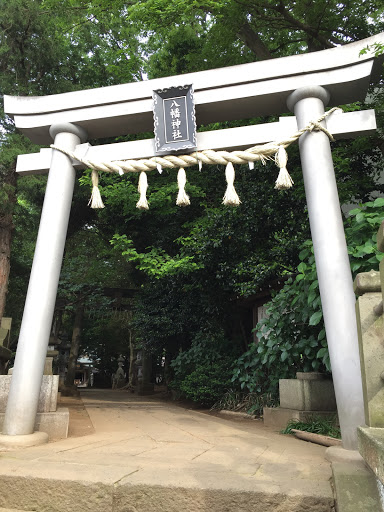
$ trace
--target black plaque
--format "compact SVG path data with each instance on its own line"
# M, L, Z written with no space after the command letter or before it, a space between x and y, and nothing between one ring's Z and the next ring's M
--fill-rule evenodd
M196 137L196 124L192 85L185 85L183 86L173 87L153 91L154 111L155 151L157 155L162 155L179 151L194 150L197 148Z

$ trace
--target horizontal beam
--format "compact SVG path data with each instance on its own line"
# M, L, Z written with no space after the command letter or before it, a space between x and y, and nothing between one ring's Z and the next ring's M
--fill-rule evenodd
M302 74L251 83L229 86L218 89L206 89L195 92L196 120L199 125L238 119L245 119L257 116L280 114L288 111L286 101L291 92L299 88L314 85L324 86L331 94L331 107L359 100L363 100L369 85L373 62L372 60L352 65L348 67L308 74ZM14 116L15 123L19 130L34 142L42 145L50 143L49 126L58 123L73 123L87 130L89 139L95 139L121 135L153 131L152 97L144 99L130 100L119 103L107 104L49 113Z
M87 90L37 97L19 97L5 96L5 112L14 118L16 127L34 142L43 145L50 143L49 128L52 124L66 122L75 123L87 130L90 139L94 139L134 133L153 131L152 90L191 83L195 91L196 116L198 125L266 115L277 115L287 112L286 101L291 91L303 87L317 85L325 87L331 94L330 107L364 99L372 77L380 67L380 61L369 52L360 56L360 51L368 45L384 41L384 33L363 40L335 48L307 54L297 55L217 69L158 79Z
M369 52L363 55L359 55L361 50L375 43L384 43L384 32L362 40L334 48L316 52L273 59L216 69L132 83L52 95L33 97L11 96L4 96L5 112L12 116L17 114L21 115L38 114L71 110L94 106L151 98L153 90L185 84L193 83L196 92L200 91L268 80L302 74L306 74L344 67L373 58ZM380 62L376 65L380 69Z
M278 122L205 132L199 132L197 136L198 150L202 151L207 149L232 151L246 149L254 145L283 140L297 132L297 122L294 116L280 117ZM145 139L140 141L125 142L95 146L87 144L79 144L76 149L76 154L91 160L104 161L123 160L155 157L154 146L154 139ZM327 127L336 139L357 137L374 133L376 129L375 115L374 110L366 110L346 113L334 112L327 119ZM16 170L19 175L42 174L48 173L52 156L52 149L43 148L39 153L21 155L18 157ZM79 162L74 162L74 166L79 169L85 167Z

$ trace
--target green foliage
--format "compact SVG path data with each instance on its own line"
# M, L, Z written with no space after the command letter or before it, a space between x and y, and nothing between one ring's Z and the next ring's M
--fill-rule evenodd
M159 71L159 60L154 49L174 47L175 32L185 33L187 27L195 31L195 38L191 35L183 40L189 40L181 61L187 62L195 70L197 64L202 70L206 64L210 68L298 53L321 50L367 37L381 31L383 6L379 0L360 3L319 0L310 3L302 1L287 1L283 3L277 0L272 0L262 3L254 0L247 2L239 0L205 0L201 1L179 0L142 0L135 3L127 13L127 17L134 20L145 31L148 38L149 56L149 68L153 62L153 70ZM162 69L166 69L166 62L173 70L172 61L161 56Z
M15 172L16 155L37 152L41 149L16 131L12 120L3 113L3 95L31 95L52 94L113 84L140 79L143 58L138 49L138 34L132 24L122 24L118 14L125 6L115 4L109 8L81 0L8 0L0 2L0 202L2 253L7 256L8 249L4 241L9 239L14 225L11 259L11 272L7 298L6 314L13 317L13 334L16 339L27 286L46 180L42 178L30 177L17 180ZM79 246L76 255L70 250L68 242L59 295L59 303L64 299L72 302L80 289L99 290L100 281L97 277L95 257L91 262L85 250L81 258ZM95 215L86 205L87 201L76 186L68 233L68 238L87 224L88 235ZM105 258L105 250L100 256L99 276L110 277L113 272L108 268L111 258ZM0 291L2 297L6 293L7 283L2 284ZM129 44L120 44L125 39ZM116 270L123 270L120 264ZM0 271L5 274L6 268Z
M0 215L12 214L14 211L16 202L16 187L15 162L18 154L23 153L27 153L38 150L38 146L34 145L24 137L18 134L11 134L7 137L5 132L0 129Z
M311 242L307 242L300 253L301 261L297 269L298 273L295 278L289 278L281 291L277 293L267 306L267 318L263 319L257 326L258 343L252 345L248 351L239 358L233 377L233 382L239 385L245 391L261 393L269 393L275 397L278 392L278 380L284 378L294 378L296 371L326 371L330 369L325 332L322 322L322 315L315 264Z
M153 247L148 248L149 252L139 254L133 245L133 241L128 239L126 235L114 235L111 242L113 246L121 252L122 256L130 262L134 263L137 269L159 280L161 277L173 275L177 273L189 273L202 267L193 261L193 256L177 256L173 258L168 255L164 250Z
M376 58L384 53L384 44L376 42L371 45L369 45L362 50L360 51L360 55L364 55L370 52L372 52Z
M141 78L139 69L143 59L138 51L138 35L132 23L122 23L119 15L125 7L117 2L107 9L95 3L86 3L81 0L65 0L58 2L54 0L9 0L1 2L0 19L0 65L2 72L0 80L0 90L8 94L49 94L112 84ZM120 44L125 40L130 44Z
M200 331L195 336L189 349L180 353L171 363L174 377L170 385L171 389L177 392L182 396L204 406L212 406L219 398L231 385L231 377L233 370L233 363L237 351L235 346L229 340L225 338L223 332L205 331Z
M384 198L379 197L374 201L365 203L358 208L349 211L349 215L346 221L345 232L348 245L348 251L350 258L352 272L354 276L360 272L367 272L372 269L376 269L383 256L377 249L377 232L384 218Z
M267 306L267 316L256 326L258 342L239 358L232 379L241 389L259 393L270 393L277 396L279 378L294 378L297 371L318 371L331 372L320 298L312 241L307 241L302 245L299 255L301 262L298 266L296 276L288 279L282 289L278 292ZM373 202L369 202L349 212L345 230L353 275L359 272L364 272L377 267L384 255L376 249L376 233L384 217L384 198L378 198Z
M32 262L41 210L41 206L46 182L46 177L40 176L33 176L26 180L20 180L18 184L18 189L17 199L12 207L14 229L13 234L11 250L11 271L7 297L6 310L5 314L13 318L12 327L12 336L13 340L17 340L19 325L20 325ZM4 209L9 212L9 203L4 203Z
M336 425L337 418L326 418L314 415L306 421L294 420L290 420L285 429L282 430L281 433L286 434L293 434L292 429L294 429L317 434L331 437L341 439L341 435L340 428Z
M184 396L194 402L203 406L211 407L231 385L231 361L213 361L210 363L196 365L196 369L186 376L180 383L179 389Z

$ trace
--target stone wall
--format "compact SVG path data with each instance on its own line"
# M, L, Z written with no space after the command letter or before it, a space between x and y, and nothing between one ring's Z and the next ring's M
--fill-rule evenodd
M356 304L356 314L357 318L362 379L366 425L358 428L358 435L359 451L376 476L381 497L384 498L384 320L383 309L384 287L384 258L380 263L379 272L372 270L371 272L358 274L355 280L354 286L355 292L358 296ZM384 220L379 230L377 238L377 246L380 251L384 253Z

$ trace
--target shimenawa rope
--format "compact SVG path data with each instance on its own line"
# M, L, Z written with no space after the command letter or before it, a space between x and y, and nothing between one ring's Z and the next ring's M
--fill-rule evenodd
M173 169L179 168L178 178L179 192L176 204L182 206L190 204L189 197L185 192L186 176L184 168L198 164L200 171L202 164L221 164L226 166L227 189L223 199L223 204L235 206L239 205L241 202L234 188L234 171L233 164L249 164L250 169L254 169L254 162L260 160L264 165L267 160L274 160L280 169L278 177L275 183L275 189L282 190L291 188L293 181L286 168L287 160L286 148L299 139L305 132L322 131L328 136L330 140L334 141L332 134L320 124L325 118L340 108L335 106L315 121L311 121L308 125L295 133L285 140L254 146L244 151L221 151L205 150L186 155L173 155L159 156L147 159L101 162L80 157L74 153L53 145L49 147L64 153L69 157L80 162L92 170L92 182L93 186L91 200L91 208L104 208L98 187L98 171L117 173L122 175L128 172L140 172L138 189L141 196L136 206L141 209L148 209L148 203L146 197L146 191L148 186L146 172L157 169L160 174L163 168Z

